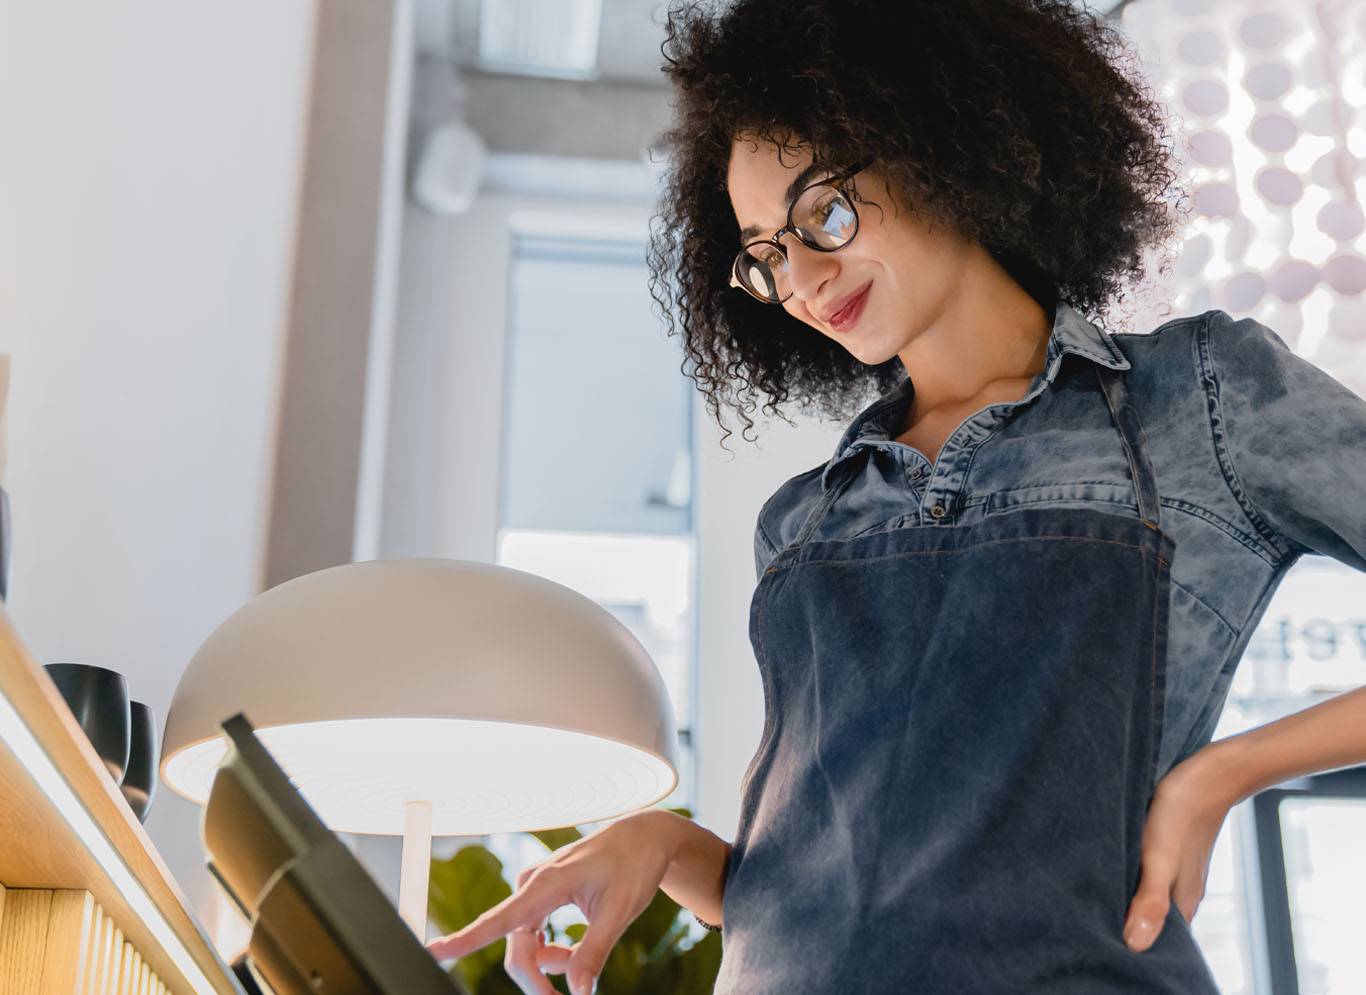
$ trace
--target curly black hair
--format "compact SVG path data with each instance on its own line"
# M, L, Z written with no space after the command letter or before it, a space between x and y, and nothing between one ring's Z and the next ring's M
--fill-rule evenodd
M792 316L728 285L740 233L727 194L726 171L734 139L743 134L784 146L798 140L832 171L872 157L906 203L948 221L985 247L1035 298L1060 299L1096 319L1143 274L1145 251L1168 241L1174 230L1175 172L1163 109L1145 86L1115 32L1095 15L1064 0L716 0L672 5L663 50L675 97L668 178L649 246L651 289L671 332L682 335L686 366L719 423L723 406L737 413L747 436L757 409L775 415L788 402L838 416L902 376L900 361L867 367L825 336Z

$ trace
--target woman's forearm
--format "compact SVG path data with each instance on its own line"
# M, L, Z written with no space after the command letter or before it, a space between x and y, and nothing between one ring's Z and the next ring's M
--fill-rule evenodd
M731 844L693 822L675 814L661 811L651 815L660 818L660 830L671 834L674 842L673 857L659 886L669 897L707 923L720 926L722 914L722 897Z
M1264 789L1293 778L1351 765L1366 763L1366 691L1366 686L1343 694L1271 723L1211 744L1208 758L1213 765L1212 782L1230 806Z

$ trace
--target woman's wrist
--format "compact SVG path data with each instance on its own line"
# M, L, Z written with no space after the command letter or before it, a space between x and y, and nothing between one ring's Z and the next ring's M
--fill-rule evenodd
M1366 689L1358 689L1281 719L1208 745L1184 763L1198 763L1201 786L1232 806L1250 796L1287 780L1339 767L1366 762Z
M721 902L727 865L730 853L730 844L692 821L665 810L653 810L639 815L647 821L648 829L662 839L669 861L660 887L669 897L707 923L717 925L721 923Z

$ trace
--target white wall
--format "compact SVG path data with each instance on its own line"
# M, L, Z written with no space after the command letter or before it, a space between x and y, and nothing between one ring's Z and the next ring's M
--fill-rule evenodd
M255 592L286 294L314 15L312 0L203 4L166 0L5 0L0 18L0 332L0 351L13 353L5 485L12 497L15 528L9 612L40 663L72 659L124 671L134 696L151 704L162 718L182 668L209 630ZM162 788L148 830L197 906L208 900L194 808Z
M727 442L733 457L718 446L719 429L699 410L695 501L699 552L699 598L697 703L698 817L709 828L728 839L733 837L739 813L739 786L762 732L764 705L761 681L749 640L749 607L756 583L753 550L753 532L757 513L768 496L787 478L828 460L844 428L794 416L795 427L779 421L760 425L757 444L746 443L736 432Z

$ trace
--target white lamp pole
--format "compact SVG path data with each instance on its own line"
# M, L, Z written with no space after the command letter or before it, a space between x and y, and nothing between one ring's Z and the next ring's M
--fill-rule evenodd
M426 801L410 801L405 804L405 821L400 873L399 912L420 940L425 940L432 831L432 805Z

